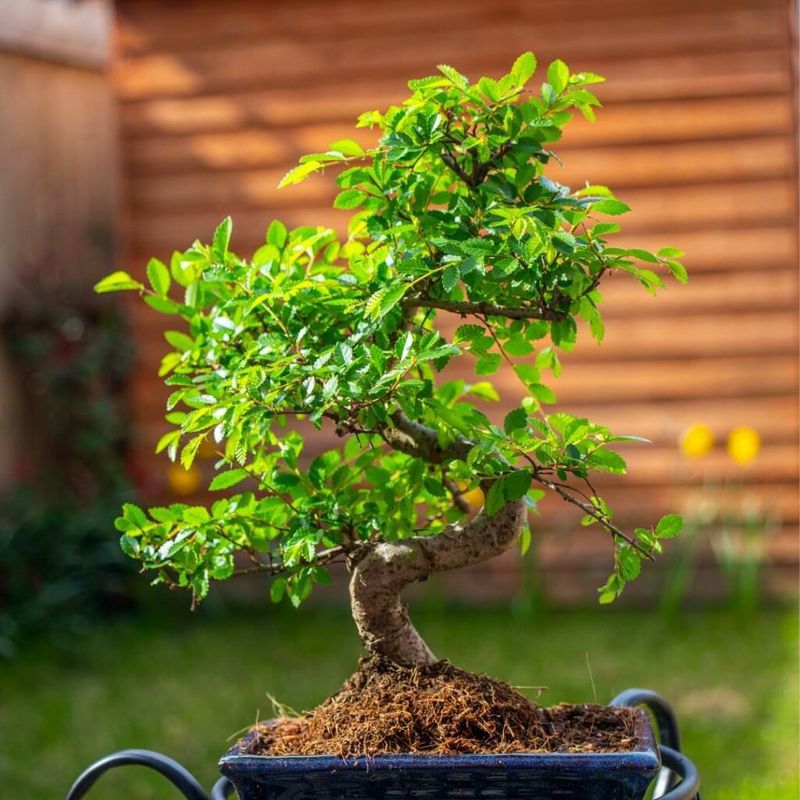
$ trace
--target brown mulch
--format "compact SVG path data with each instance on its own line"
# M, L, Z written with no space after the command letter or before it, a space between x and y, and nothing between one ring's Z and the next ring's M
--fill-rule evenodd
M239 745L241 753L260 755L331 755L347 757L408 753L429 755L538 752L603 752L633 750L638 742L634 730L638 712L627 708L563 704L548 708L538 706L506 683L456 668L445 660L429 667L404 668L383 660L363 659L358 670L339 691L311 712L298 717L285 717L255 726Z

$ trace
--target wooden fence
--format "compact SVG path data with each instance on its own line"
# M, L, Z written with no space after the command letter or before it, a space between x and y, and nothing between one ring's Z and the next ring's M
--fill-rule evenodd
M631 475L601 485L625 524L652 520L665 509L685 510L698 503L699 489L728 481L775 516L777 532L767 541L772 584L794 586L798 559L797 264L797 176L791 5L785 0L606 0L600 4L574 0L448 0L436 3L299 0L295 2L119 0L115 81L119 98L125 183L126 266L140 275L149 255L165 256L204 236L228 213L235 219L234 250L247 254L260 244L269 219L344 227L346 214L331 209L332 181L323 176L278 194L275 184L297 157L345 136L371 142L369 131L353 132L353 118L363 110L386 107L404 96L406 78L430 74L437 63L450 63L471 76L501 73L522 50L534 50L542 63L561 56L573 70L590 69L609 78L598 92L604 104L594 125L577 120L557 150L566 164L554 177L567 184L608 183L634 208L625 225L624 243L656 248L670 244L684 249L692 280L687 288L672 287L655 301L631 282L614 278L606 289L607 340L601 349L586 340L569 356L556 388L564 409L652 439L654 445L627 450ZM595 582L607 566L609 544L591 529L581 530L572 511L547 501L535 526L549 589L563 598L586 592L584 577ZM142 356L135 387L141 475L153 496L168 494L166 465L150 454L160 432L165 393L154 373L163 345L157 315L132 307ZM734 465L724 450L725 435L739 424L757 428L764 442L759 458L745 469ZM707 423L718 441L709 457L689 464L680 456L676 441L691 423ZM505 408L516 402L510 380ZM506 579L513 560L497 566Z
M93 0L79 4L49 3L38 0L4 0L0 5L0 245L0 315L23 295L69 285L81 285L89 298L92 284L114 264L118 157L113 98L107 76L111 9L103 0ZM15 380L0 348L0 488L13 477L20 453L26 453L33 423L22 409Z

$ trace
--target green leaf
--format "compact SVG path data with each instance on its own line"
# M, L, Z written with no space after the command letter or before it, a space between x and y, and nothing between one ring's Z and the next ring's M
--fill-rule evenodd
M674 278L680 283L684 285L688 284L688 274L686 268L679 262L670 260L666 262L669 269Z
M300 183L313 173L321 169L325 165L321 162L316 160L312 160L301 164L288 171L283 177L278 185L279 190L287 186Z
M249 477L249 473L243 469L232 469L218 474L213 478L208 488L213 491L227 489L239 483Z
M508 354L518 357L525 356L531 354L534 349L530 342L521 335L517 334L508 339L504 344L504 348Z
M556 59L548 65L547 76L548 82L552 87L556 94L560 94L566 87L569 79L569 70L566 64L561 59Z
M288 237L288 232L286 227L280 220L273 220L268 227L265 239L267 244L277 248L279 251L283 249Z
M273 603L278 603L283 598L287 588L287 580L283 577L276 577L272 582L270 586L270 598Z
M231 217L226 217L218 226L214 234L212 242L212 254L215 260L220 263L224 263L227 255L233 226Z
M525 409L521 408L516 408L507 414L504 419L504 429L507 434L511 433L515 430L521 429L526 427L528 419L528 415Z
M183 450L181 451L180 462L184 468L184 469L189 470L196 456L198 450L202 442L206 437L206 433L201 433L190 440L188 444L184 446Z
M172 430L161 436L157 444L155 452L158 454L172 445L176 445L180 441L181 435L181 430Z
M180 309L180 306L172 300L168 298L159 296L144 296L144 302L149 306L160 313L173 315L178 313Z
M532 479L531 474L528 470L518 470L505 476L504 481L504 494L507 501L515 501L520 499L527 493L530 488Z
M456 285L459 279L459 271L457 266L453 265L449 265L442 273L442 286L447 293L451 292Z
M618 548L617 554L620 573L623 579L626 581L634 580L638 577L641 571L641 561L637 552L627 544Z
M504 482L504 478L499 478L492 483L486 495L484 509L487 516L492 516L505 505Z
M356 188L349 188L339 193L336 197L333 204L335 208L342 209L351 209L361 205L368 195Z
M410 284L397 284L388 288L383 288L374 293L368 300L366 304L366 311L375 319L381 319L401 301Z
M531 544L532 537L530 527L529 525L525 525L522 530L520 536L520 543L521 555L525 556L529 549Z
M171 279L168 268L158 259L152 258L148 262L146 269L147 276L153 290L157 294L162 296L168 293L171 283Z
M684 252L682 250L672 247L664 247L659 250L656 255L662 259L675 259L684 257Z
M627 467L625 460L617 453L610 450L601 449L594 452L589 458L589 462L593 468L616 474L625 474Z
M635 248L630 248L628 251L629 254L645 262L653 264L659 264L659 258L654 254L646 250Z
M469 84L468 78L450 66L442 64L437 67L440 72L441 72L456 86L464 90Z
M138 528L145 528L148 524L148 520L143 510L134 504L130 503L125 503L122 508L123 510L123 517Z
M617 199L602 199L592 204L591 208L593 212L597 212L605 214L617 216L626 213L630 211L630 207L625 203Z
M542 403L552 404L558 402L554 391L547 386L541 383L533 383L528 385L529 390L534 397Z
M679 534L683 527L683 520L681 516L676 514L669 514L661 517L656 527L655 531L657 538L673 538Z
M487 381L482 381L471 385L468 389L469 393L486 400L494 401L496 402L500 400L500 397L493 385Z
M95 293L104 293L127 290L136 290L140 291L144 289L144 285L134 279L126 272L120 270L112 273L101 280L94 287Z
M166 331L164 334L166 341L177 350L181 352L185 352L194 348L195 340L185 333L177 331Z
M524 53L517 58L512 66L510 74L513 76L518 86L524 86L535 72L537 65L537 61L533 53L529 51Z
M360 144L351 139L340 139L331 144L329 148L332 151L338 152L348 157L356 157L364 155L364 151Z
M500 366L502 360L500 354L490 353L479 357L475 365L475 372L479 375L488 375L494 373Z

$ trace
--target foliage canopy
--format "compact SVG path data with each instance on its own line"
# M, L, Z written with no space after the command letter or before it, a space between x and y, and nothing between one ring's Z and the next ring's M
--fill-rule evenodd
M272 573L271 597L301 603L316 582L326 582L328 562L350 558L372 543L435 534L467 512L462 493L483 487L487 516L525 496L532 510L548 489L577 507L584 524L597 524L616 542L613 573L600 591L601 603L613 600L666 539L680 532L681 518L669 514L652 527L625 533L614 524L612 511L591 485L594 472L624 473L625 462L612 446L629 439L583 418L545 409L557 400L548 382L562 371L558 353L573 348L581 319L598 342L603 338L600 283L610 273L625 272L652 294L664 286L664 275L686 282L680 251L668 247L656 252L614 246L611 240L629 207L604 186L585 186L574 192L544 174L557 157L551 149L576 110L592 121L598 101L588 87L604 80L593 73L571 73L562 60L551 63L538 93L525 88L537 67L534 54L524 53L502 79L482 78L475 84L447 65L437 75L410 81L411 95L402 105L362 114L357 125L380 130L377 146L366 151L352 139L333 142L328 151L304 156L280 183L286 187L322 170L338 167L336 207L353 211L345 241L325 227L287 229L279 220L270 223L264 244L247 260L230 251L231 219L222 221L209 245L197 241L166 265L153 258L147 266L148 286L119 271L97 284L97 291L135 290L156 310L186 324L164 335L172 350L163 357L160 374L172 388L166 418L171 427L157 446L189 468L203 442L213 442L219 457L210 490L237 490L209 507L178 504L146 511L128 504L117 522L124 550L157 573L156 580L185 586L201 599L212 581L255 570ZM525 389L523 401L496 426L481 408L500 397L488 377L506 361ZM344 441L306 464L301 456L309 425L333 429ZM461 318L455 331L440 324L444 311ZM249 554L251 566L237 569L233 556L238 550ZM458 378L465 365L475 380Z

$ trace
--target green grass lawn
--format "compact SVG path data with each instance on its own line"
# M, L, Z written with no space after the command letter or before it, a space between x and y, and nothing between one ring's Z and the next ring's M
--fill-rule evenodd
M306 609L302 615L265 609L258 615L168 615L160 619L137 619L97 628L68 651L39 643L26 649L16 662L0 663L0 781L4 798L19 800L58 800L79 770L96 756L124 747L143 747L168 753L189 767L207 787L216 779L215 763L237 730L272 711L268 693L297 710L311 707L335 690L354 667L360 649L351 623L343 612ZM798 616L788 611L765 612L743 619L728 611L696 611L670 623L652 612L613 610L517 615L503 609L479 611L445 607L424 609L414 615L434 650L466 668L487 672L519 686L546 685L546 703L592 701L594 692L587 667L587 654L598 699L605 701L624 688L637 685L656 689L675 702L684 730L685 750L700 768L708 800L797 800ZM158 776L135 771L105 776L89 796L95 800L139 800L178 797Z

